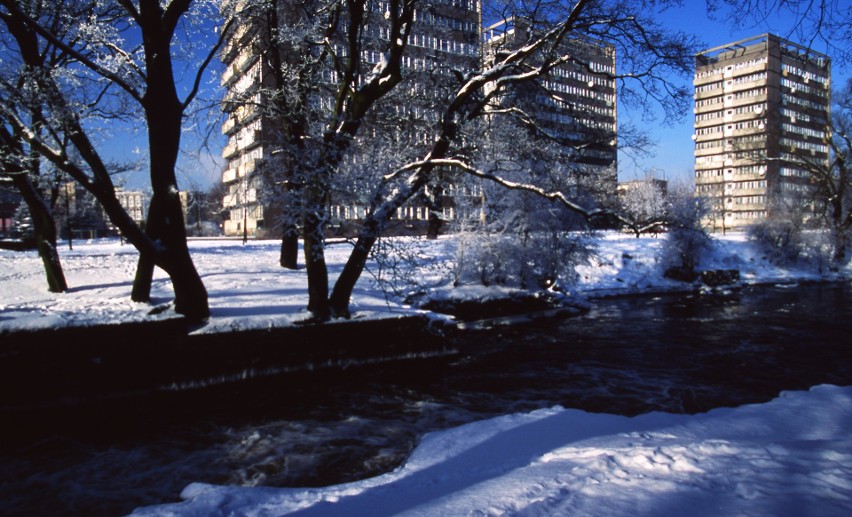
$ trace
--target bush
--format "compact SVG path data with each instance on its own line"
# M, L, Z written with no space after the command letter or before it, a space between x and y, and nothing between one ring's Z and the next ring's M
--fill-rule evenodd
M676 186L669 191L669 201L667 222L670 228L662 247L660 261L665 271L677 271L679 275L690 276L694 274L702 255L711 248L711 239L702 226L701 222L708 212L708 205L703 198L694 196L690 189L684 186Z
M805 231L801 225L792 220L774 220L770 219L750 226L747 232L748 238L758 246L772 263L781 266L798 266L811 267L821 270L829 263L833 250L832 242L824 231Z

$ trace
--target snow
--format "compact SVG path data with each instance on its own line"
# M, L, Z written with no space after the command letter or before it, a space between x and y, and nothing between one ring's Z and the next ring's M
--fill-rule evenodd
M135 249L116 240L74 243L73 251L60 246L61 259L70 290L58 295L47 291L41 262L35 252L0 251L0 285L4 294L0 304L0 332L17 330L118 323L175 317L171 310L151 314L152 304L131 302L129 295L138 257ZM275 241L212 240L191 240L190 247L194 262L207 288L212 315L208 322L194 332L217 332L256 328L287 326L310 317L305 309L307 280L303 270L284 270L278 266L279 243ZM599 296L684 289L685 284L661 277L659 254L664 238L644 237L638 239L621 233L602 233L597 239L595 256L586 264L578 267L571 294L582 296ZM744 283L753 284L816 280L824 278L812 271L783 269L773 266L740 233L717 238L715 248L700 264L706 269L739 269ZM357 318L381 318L420 312L384 294L374 280L375 264L366 271L353 294L351 307ZM435 241L412 241L422 261L444 264L452 260L454 242L449 237ZM326 255L332 281L340 271L352 247L348 242L329 244ZM449 272L439 266L417 274L423 284L431 288L435 297L448 290L437 288L449 282ZM156 269L151 299L155 306L167 304L174 296L166 274ZM501 289L467 286L462 289L452 289L452 296L479 299L500 295Z
M821 385L802 392L786 392L766 404L717 409L698 415L650 413L631 418L558 407L500 417L426 435L402 467L380 476L337 486L298 489L191 484L184 489L181 503L138 508L134 515L324 515L852 515L852 387ZM41 263L34 252L0 251L0 332L79 325L110 324L176 316L169 309L149 315L153 305L130 302L129 294L137 257L134 248L115 241L76 242L73 250L60 249L70 291L62 294L48 293ZM198 240L189 243L195 262L209 292L212 317L194 332L214 332L288 325L307 317L304 270L290 271L278 267L278 242L269 241ZM610 233L597 236L598 250L591 262L578 268L572 294L587 297L681 289L684 285L661 277L658 255L663 239ZM714 250L701 262L705 269L739 269L744 283L792 282L824 278L815 272L774 267L739 234L716 239ZM378 289L375 263L356 287L351 304L355 318L384 318L420 312ZM434 265L418 275L422 285L437 289L446 278L441 264L452 258L452 238L413 242L422 261ZM351 247L345 242L330 245L326 255L332 280L338 274ZM158 270L152 292L154 306L165 306L173 295L168 279ZM467 287L464 296L481 299L491 294L482 288Z
M392 472L358 482L322 488L286 489L225 487L193 483L182 492L183 503L137 509L132 515L193 516L226 515L261 516L290 514L326 516L379 515L670 515L714 516L721 515L849 515L852 508L852 441L847 430L852 426L852 387L817 386L806 392L785 392L768 404L719 409L695 416L651 413L632 418L557 408L504 416L426 435L405 465Z

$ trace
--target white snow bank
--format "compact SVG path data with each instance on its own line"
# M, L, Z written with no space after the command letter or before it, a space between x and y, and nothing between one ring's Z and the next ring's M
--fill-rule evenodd
M205 516L216 515L265 516L290 514L326 516L381 515L582 515L587 516L652 515L792 515L847 516L852 514L852 387L818 386L807 392L785 392L770 403L717 410L695 416L651 413L632 418L557 408L500 417L425 436L406 464L390 473L367 480L324 488L289 489L224 487L192 483L183 492L184 503L136 509L134 516Z
M47 292L42 263L35 252L0 251L0 331L117 323L174 317L172 310L150 316L151 304L131 302L130 293L138 255L134 247L111 240L75 244L74 250L59 249L70 290L60 294ZM276 241L195 240L190 242L192 257L208 291L212 315L207 324L196 332L214 332L287 326L307 317L307 280L304 270L284 270L277 265L280 243ZM589 296L683 289L685 285L663 277L659 257L663 238L643 237L637 239L630 235L611 232L595 236L596 252L590 262L577 268L577 278L570 284L575 294ZM816 272L780 269L772 265L740 234L717 237L713 250L701 262L704 269L739 269L744 283L773 282L821 278ZM356 318L378 318L419 312L382 292L372 273L378 270L372 261L353 292L351 306ZM417 254L428 266L414 276L430 289L452 283L448 270L440 265L454 261L454 239L447 237L434 241L416 240ZM351 244L341 243L328 246L326 255L331 281L336 278L351 250ZM165 274L157 269L152 291L152 305L164 304L173 299L173 290ZM467 286L451 289L454 299L487 299L502 290L493 287ZM441 296L437 290L431 290L433 297Z

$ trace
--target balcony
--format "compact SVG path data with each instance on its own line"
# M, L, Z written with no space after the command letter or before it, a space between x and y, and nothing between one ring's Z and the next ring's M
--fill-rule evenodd
M226 86L233 82L238 76L238 69L234 66L228 66L223 73L220 82L221 86Z
M237 170L235 169L228 169L223 172L222 178L222 182L225 183L229 183L234 181L237 177Z
M226 145L223 149L222 154L223 159L228 159L232 157L237 153L237 149L236 145L232 144L228 144L230 145Z
M237 120L239 124L245 124L253 120L259 116L261 111L258 105L252 104L244 104L246 105L239 106L235 112Z
M254 62L257 56L251 49L246 49L236 60L234 64L235 72L237 74L241 74L248 70Z
M227 135L232 134L236 127L236 119L228 117L223 124L221 130L222 130L222 134Z
M263 161L262 159L254 159L247 162L239 166L237 174L239 177L243 177L249 175L253 173L262 165Z

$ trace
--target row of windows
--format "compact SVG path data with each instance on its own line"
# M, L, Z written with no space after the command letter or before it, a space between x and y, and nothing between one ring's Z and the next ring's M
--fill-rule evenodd
M699 86L695 88L695 93L702 93L711 91L721 89L722 85L722 81L718 82L710 83L703 85Z
M737 167L732 169L733 174L738 175L762 175L766 173L766 165L751 165L749 166Z
M700 100L696 102L696 107L702 107L713 106L717 104L722 104L724 101L723 97L714 97L706 99Z
M826 89L822 87L811 86L786 78L782 78L781 83L783 87L788 87L792 93L801 92L822 97L827 97Z
M723 169L710 169L708 170L700 170L696 171L695 175L697 179L719 177L723 175Z
M729 198L729 202L733 201L734 204L739 205L746 205L765 204L766 200L766 196L762 195L751 195L747 196L740 196Z
M756 58L738 63L735 65L729 66L728 69L738 70L744 68L760 65L768 62L768 56L764 56L762 57Z
M722 68L709 68L711 69L706 69L696 72L695 78L700 79L713 76L722 74L725 70Z
M752 134L750 135L739 136L728 140L727 144L733 147L741 146L746 145L764 145L766 142L766 134Z
M732 129L739 130L748 129L752 128L765 129L766 124L764 119L750 119L752 120L741 121L728 126L729 129L734 128Z
M765 158L763 151L759 149L753 150L738 151L733 153L720 154L696 157L696 164L699 165L707 164L714 165L718 164L733 165L734 162L756 162ZM706 148L713 148L715 145L720 147L721 139L706 143L710 145ZM738 143L748 140L745 138L733 139ZM751 140L749 136L748 142L762 142L762 140ZM752 135L761 139L763 135Z
M782 94L782 104L786 105L789 104L795 104L807 108L824 112L827 108L827 104L817 102L797 96L793 95L786 94Z
M478 6L479 2L476 0L430 0L431 3L435 3L439 4L448 5L462 9L470 11L474 11L478 10Z
M766 95L767 91L766 87L762 87L739 92L734 94L734 100L740 100L745 99L753 97L762 96Z
M594 72L610 74L610 75L614 74L615 70L613 65L604 63L594 62L590 62L590 67Z
M696 143L696 150L704 150L716 148L722 148L722 140L711 140L713 141L700 142Z
M697 122L701 122L708 121L724 117L724 111L714 111L706 113L696 115L695 120Z
M825 131L817 130L810 128L800 126L787 123L783 123L782 128L784 132L798 134L805 136L817 138L822 138L827 136Z
M782 72L786 72L786 74L796 75L801 77L803 82L807 83L811 81L814 81L824 85L828 82L828 78L815 73L809 72L788 63L782 63Z
M787 177L808 178L809 176L808 172L802 169L795 168L791 167L781 167L779 172L781 176Z
M801 192L806 193L811 191L812 187L806 184L792 183L786 182L781 184L781 189L788 192Z
M467 32L473 34L478 34L478 22L462 20L454 17L443 16L430 12L415 11L415 21L423 21L428 24L445 27L454 30Z
M768 186L766 180L753 180L749 181L741 181L737 182L727 183L725 185L726 190L745 190L764 189Z
M611 104L615 99L614 94L596 91L587 87L580 87L572 85L568 85L560 82L552 81L544 81L543 84L544 88L552 92L559 92L577 96L587 97L607 102Z
M701 156L696 158L696 165L708 164L712 164L721 163L725 161L725 155L712 155L710 156Z
M766 211L762 210L753 210L751 211L738 211L733 213L733 218L743 220L761 220L766 218Z
M781 138L780 142L782 146L787 146L791 148L795 148L807 150L817 152L824 153L828 153L828 146L824 144L809 142L804 142L787 138Z
M702 128L697 129L696 134L700 136L711 135L717 133L722 133L723 129L723 125L716 125L718 126L713 126Z
M736 85L747 83L762 81L765 81L767 77L767 72L759 72L753 74L737 77L732 81Z
M752 113L760 113L764 112L767 108L767 103L758 103L751 105L745 106L741 106L734 109L734 113L738 115Z

